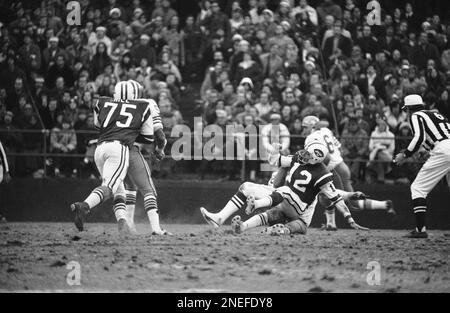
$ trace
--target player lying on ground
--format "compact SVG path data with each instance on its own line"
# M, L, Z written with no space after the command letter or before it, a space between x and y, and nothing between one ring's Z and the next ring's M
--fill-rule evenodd
M232 214L245 207L248 215L256 209L272 208L267 212L254 216L242 224L239 216L235 217L232 222L235 226L235 231L240 232L253 227L288 222L286 227L289 228L289 233L300 233L304 234L311 221L317 201L317 196L321 191L332 200L332 204L337 206L351 226L356 229L365 229L356 224L341 197L334 188L332 182L332 176L321 163L326 153L326 147L318 143L310 146L309 151L304 150L297 152L291 160L289 175L286 180L287 185L278 188L250 183L244 183L221 211L216 214L209 213L206 209L200 208L202 215L209 224L218 227L226 221ZM346 193L349 198L353 193ZM268 231L279 229L278 226ZM263 201L263 207L259 201Z
M132 233L137 233L134 221L134 216L137 192L138 190L144 198L144 208L149 220L153 235L172 235L168 231L161 229L160 225L157 201L157 194L156 189L152 180L150 167L141 152L145 145L150 142L154 142L155 146L153 154L158 161L164 159L164 149L167 142L164 133L158 106L154 100L140 99L136 100L146 102L151 106L151 129L149 129L149 134L146 139L139 135L136 140L130 148L130 155L128 171L125 181L126 195L126 205L128 225ZM138 82L131 81L140 90L144 89Z
M107 199L114 195L114 209L116 218L118 222L119 232L129 233L125 200L125 191L123 180L126 175L129 163L129 148L140 133L146 141L152 134L151 108L148 102L138 101L139 91L134 83L122 81L115 85L114 98L103 97L99 98L94 108L94 123L100 132L94 159L102 179L102 184L93 190L83 202L76 202L70 206L75 215L75 225L80 232L84 229L84 222L90 210L102 203Z
M328 170L333 173L335 186L339 189L349 192L354 192L354 189L351 182L351 176L349 168L343 159L340 150L341 144L335 137L330 129L329 129L315 116L306 116L302 121L302 126L305 130L305 134L309 134L305 140L305 147L312 142L316 141L320 142L326 146L328 150L328 154L324 162ZM371 199L347 200L348 207L352 210L383 210L392 215L396 214L391 200L381 201ZM325 208L325 212L326 220L325 229L330 230L336 230L334 208Z

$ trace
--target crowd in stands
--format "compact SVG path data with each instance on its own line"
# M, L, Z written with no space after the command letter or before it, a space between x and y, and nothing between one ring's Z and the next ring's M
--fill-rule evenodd
M196 14L191 15L176 11L171 0L95 1L81 0L81 25L69 25L66 20L66 0L46 0L37 2L0 0L0 138L11 161L14 176L49 175L43 172L44 161L56 176L96 175L92 163L95 134L93 125L92 106L97 96L112 96L115 82L132 78L144 86L144 96L155 99L160 107L163 123L168 137L175 125L185 123L192 127L192 121L183 119L182 112L203 117L203 125L216 124L222 127L233 124L262 126L261 136L269 138L275 127L281 129L283 153L295 152L303 145L304 135L301 121L305 116L316 115L341 139L343 156L350 164L353 180L411 179L420 165L412 162L394 169L389 165L393 155L408 144L411 131L406 114L400 110L404 96L413 92L422 95L429 109L437 109L445 116L450 117L450 18L437 13L427 16L406 2L391 11L381 10L381 25L368 25L365 2L346 0L281 0L191 1L198 9ZM242 163L233 161L203 161L194 165L201 176L212 171L232 179L239 176ZM186 86L194 86L198 94L197 106L187 107L186 98ZM257 180L259 163L250 161L246 167L249 180ZM57 155L44 159L37 155L45 149ZM28 153L27 158L10 156L17 152ZM67 158L68 154L85 155L80 158ZM271 139L266 139L263 149L268 148ZM174 165L169 161L169 172Z

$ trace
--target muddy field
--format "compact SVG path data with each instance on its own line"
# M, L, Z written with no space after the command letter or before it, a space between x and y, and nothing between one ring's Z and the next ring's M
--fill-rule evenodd
M401 237L406 231L382 231L358 232L344 229L334 233L311 229L307 236L273 237L252 232L238 236L231 234L228 226L214 231L205 225L168 225L167 229L175 233L174 237L156 237L146 233L146 225L137 225L141 235L121 238L114 224L88 224L88 230L82 233L76 232L72 224L50 223L13 223L0 226L0 291L137 291L160 292L364 292L450 292L450 231L431 231L431 237L426 240L413 240ZM371 269L366 269L370 261L377 261L380 265L380 285L370 286L366 280ZM77 262L80 266L80 285L69 285L67 281L74 283L74 272L66 267Z

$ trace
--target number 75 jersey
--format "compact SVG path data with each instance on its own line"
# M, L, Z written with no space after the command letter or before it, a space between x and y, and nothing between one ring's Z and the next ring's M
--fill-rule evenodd
M111 141L116 140L127 146L131 146L139 134L146 136L153 135L153 125L151 115L151 106L148 101L136 100L131 100L121 101L106 97L100 97L97 102L94 108L94 121L95 125L100 131L98 142Z

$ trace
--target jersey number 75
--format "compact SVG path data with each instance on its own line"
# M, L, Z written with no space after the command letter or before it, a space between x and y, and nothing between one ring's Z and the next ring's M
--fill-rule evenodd
M129 111L132 110L136 110L136 106L137 105L124 103L121 105L121 109L119 113L122 116L127 118L125 122L124 123L120 121L116 121L116 126L119 127L123 128L130 127L131 123L133 119L133 114ZM105 128L109 125L111 118L116 110L118 106L118 103L112 102L107 102L104 104L104 108L110 108L105 120L103 124L104 129Z

